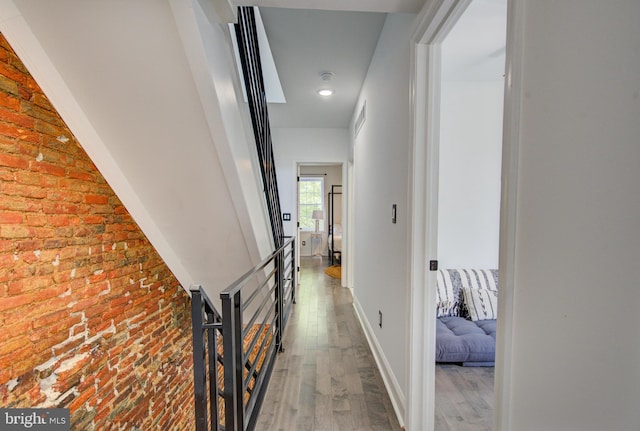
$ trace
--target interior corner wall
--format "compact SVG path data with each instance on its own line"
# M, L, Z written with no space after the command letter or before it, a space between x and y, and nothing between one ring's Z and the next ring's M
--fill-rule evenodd
M360 316L371 329L393 376L403 395L407 392L408 318L409 313L408 250L408 177L411 142L409 105L410 51L409 35L415 15L408 14L390 14L387 18L361 92L358 108L366 101L366 120L354 142L354 296L364 315ZM392 205L397 205L397 222L392 224ZM383 326L378 326L379 310L382 314Z
M276 166L282 213L291 213L291 221L284 221L285 235L297 235L296 227L297 215L296 199L297 191L297 164L302 163L312 164L316 163L339 164L343 165L342 179L347 178L345 174L349 136L346 128L318 129L292 128L272 128L273 149Z
M522 86L506 99L515 102L515 122L519 121L519 155L517 180L517 199L515 215L515 257L510 356L510 373L506 378L510 393L507 430L637 431L640 423L640 339L638 333L640 238L640 144L640 31L640 1L619 0L612 3L599 0L567 0L560 2L542 2L538 0L511 0L511 10L520 11L508 34L522 41L522 61L516 52L516 70L522 67Z
M438 260L441 268L498 268L502 149L503 81L443 81L441 87L441 112L439 162L438 223Z

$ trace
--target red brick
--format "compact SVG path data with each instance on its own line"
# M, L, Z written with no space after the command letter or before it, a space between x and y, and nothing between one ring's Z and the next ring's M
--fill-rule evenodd
M69 408L73 411L78 409L86 403L87 403L89 399L95 396L95 387L91 387L86 389L69 404Z
M31 239L27 240L15 241L15 249L18 251L30 251L32 252L41 248L42 248L43 242L40 240L32 240ZM25 253L20 255L20 259L32 262L38 259L33 253ZM35 231L36 230L30 229L30 232L34 232L28 236L36 236Z
M33 118L28 116L21 113L13 113L6 110L2 112L2 118L1 116L2 121L9 123L15 124L15 125L29 129L33 128L35 122Z
M23 213L15 212L1 212L0 215L0 224L11 224L22 223L24 219L24 217Z
M48 331L51 325L56 322L63 320L67 320L66 325L73 324L73 320L69 320L69 312L66 310L58 310L49 314L41 316L36 316L33 320L33 325L34 329L45 327ZM79 322L80 318L76 317L75 319Z
M39 142L39 134L31 130L16 126L12 124L2 123L0 121L0 134L5 136L22 140L35 143Z
M53 281L48 277L29 277L31 278L14 281L8 283L8 295L13 296L19 295L36 290L40 290L49 287Z
M29 161L22 158L11 155L5 154L0 154L0 165L5 166L22 169L27 169L29 166ZM1 126L0 129L1 131Z
M41 152L42 148L39 141L38 142L20 141L17 147L19 153L27 158L28 160L33 161L37 159Z
M108 198L107 196L99 195L86 195L85 198L85 203L90 204L107 204L108 202Z
M17 211L25 212L29 212L28 208L32 202L24 199L17 196L11 196L4 194L0 200L0 210ZM42 206L38 204L32 211L36 210ZM4 183L5 188L9 183Z
M57 115L53 107L47 98L42 93L36 92L33 96L33 103L38 106L46 110L50 111L54 114Z
M8 195L16 195L25 198L30 198L41 199L46 198L47 193L46 190L38 186L27 185L21 184L4 184L4 192Z
M35 162L31 164L32 170L43 173L61 177L65 175L66 171L65 168L55 165L47 163L41 162Z
M26 85L28 77L19 71L16 70L7 63L3 62L4 63L0 63L0 74L22 85Z
M26 226L20 225L2 225L0 228L0 238L10 238L14 239L19 238L28 238L34 236L34 229Z
M26 360L32 360L33 354L34 353L31 344L27 342L19 348L15 350L8 349L4 350L0 354L0 369L13 368L13 366L17 364ZM12 376L16 376L13 373Z
M43 121L54 125L60 127L64 127L64 124L60 118L55 112L41 107L34 103L24 101L21 105L22 112L30 115L34 119L43 120Z
M18 111L20 107L20 100L8 94L4 93L0 93L0 106L14 111Z
M85 216L83 219L84 223L89 224L103 224L104 222L104 217L100 216L91 215L89 216Z
M45 352L50 352L53 347L62 343L68 339L68 334L61 332L51 334L44 328L32 332L32 340L34 344L34 350L42 354ZM65 349L71 349L76 346L72 342L69 346L65 346ZM54 354L58 355L61 353L58 349ZM76 343L81 343L83 340L76 340Z
M76 205L64 203L52 202L45 202L43 205L43 211L48 214L77 214L80 208Z
M31 226L45 226L47 223L47 219L44 215L38 214L28 214L26 217L26 224L27 224Z
M68 173L68 177L70 178L77 179L85 181L92 181L95 179L95 175L91 173L77 170L69 170Z
M6 388L6 384L11 378L11 374L9 369L0 369L0 388L4 387ZM0 405L4 405L8 404L3 400L2 394L2 390L0 389Z

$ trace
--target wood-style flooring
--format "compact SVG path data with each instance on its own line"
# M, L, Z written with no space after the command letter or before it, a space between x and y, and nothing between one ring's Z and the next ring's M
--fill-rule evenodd
M494 367L463 367L455 365L443 364L436 365L435 408L435 431L491 431L493 427L493 393Z
M256 427L257 431L292 431L297 430L330 431L397 431L401 430L386 390L363 332L352 307L352 297L349 289L341 287L339 280L331 278L324 273L327 263L325 258L302 258L297 303L294 307L283 339L285 351L278 355L272 376Z
M354 312L350 290L340 286L339 280L328 277L323 271L327 266L326 258L302 258L297 303L293 309L284 337L285 352L279 353L256 427L256 431L292 431L296 430L331 431L397 431L401 429L363 332ZM492 422L494 369L490 367L462 367L454 365L436 365L435 431L492 431Z

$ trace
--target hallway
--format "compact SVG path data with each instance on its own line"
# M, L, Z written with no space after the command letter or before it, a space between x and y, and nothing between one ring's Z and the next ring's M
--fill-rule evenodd
M327 265L326 258L301 258L300 284L297 294L297 303L294 307L284 337L285 352L279 354L256 428L260 431L288 431L299 430L332 431L344 430L353 431L395 431L401 429L373 357L352 306L352 297L349 289L341 287L339 281L323 273Z

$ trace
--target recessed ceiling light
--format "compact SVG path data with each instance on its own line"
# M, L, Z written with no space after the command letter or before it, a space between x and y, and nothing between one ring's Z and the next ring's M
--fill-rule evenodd
M333 89L321 89L316 92L321 96L326 97L333 95L334 91Z

